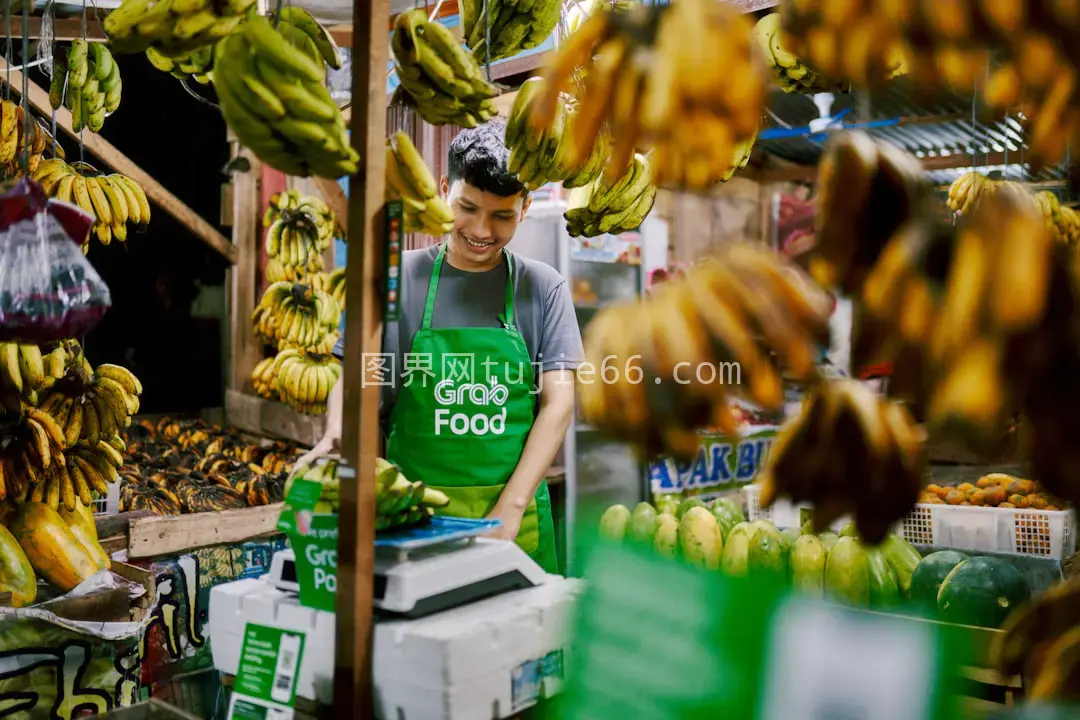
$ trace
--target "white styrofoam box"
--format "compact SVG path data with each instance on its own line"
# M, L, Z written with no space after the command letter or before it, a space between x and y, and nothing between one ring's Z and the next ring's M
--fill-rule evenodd
M1067 558L1076 551L1076 516L1074 510L1055 511L935 504L917 504L911 514L902 521L900 533L908 542L967 550L977 550L1014 553L1059 559Z
M374 629L374 669L377 701L376 716L384 720L489 720L510 717L539 700L538 693L519 693L521 668L561 652L565 661L575 600L584 588L581 580L558 578L538 587L507 593L418 620L379 622Z
M762 486L757 482L743 487L747 505L747 517L749 521L764 519L772 521L777 528L801 528L803 523L801 519L801 510L812 510L812 505L804 503L794 504L783 499L777 499L770 508L762 507L760 500ZM830 528L837 533L849 522L851 518L844 516L831 523Z
M300 606L296 596L279 590L261 578L250 578L216 586L211 591L209 614L211 629L211 649L215 668L224 673L233 674L237 673L246 623L252 623L305 632L305 643L297 680L296 692L300 696L331 705L334 661L334 614Z
M92 502L92 512L96 515L114 515L118 513L120 487L121 483L117 482L109 484L107 495L102 497L96 495Z

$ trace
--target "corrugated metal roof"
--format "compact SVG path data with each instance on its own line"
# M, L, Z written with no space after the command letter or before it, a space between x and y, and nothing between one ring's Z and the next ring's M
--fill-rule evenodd
M867 114L860 115L861 94L845 93L835 95L830 115L850 108L843 121L847 123L901 119L897 125L867 129L872 136L895 145L919 157L929 158L964 153L976 158L972 164L980 167L989 163L979 161L979 157L994 153L996 165L985 170L998 170L1011 179L1034 181L1063 180L1066 176L1066 163L1033 174L1024 161L1023 130L1015 116L988 122L974 109L970 98L950 93L930 101L919 99L908 83L901 80L893 83L866 99ZM820 116L811 96L774 91L770 96L769 109L773 117L773 127L802 127ZM813 139L804 137L758 141L759 148L773 155L800 164L815 164L825 144L825 136L820 135ZM937 183L948 183L965 172L966 168L933 170L930 175Z

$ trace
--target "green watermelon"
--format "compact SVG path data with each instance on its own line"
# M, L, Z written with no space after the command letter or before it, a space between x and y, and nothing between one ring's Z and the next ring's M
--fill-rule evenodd
M648 503L640 503L633 511L627 535L629 540L636 543L651 546L653 542L653 537L655 533L657 513L654 507Z
M741 507L728 497L721 497L713 500L709 507L714 510L720 507L726 508L733 516L737 518L737 522L743 522L746 520L745 515Z
M870 571L867 555L856 539L851 537L840 537L828 554L825 569L825 587L828 594L855 607L868 608L870 601Z
M896 573L885 554L880 548L863 546L867 557L869 576L870 607L876 609L886 609L894 607L900 604L900 592Z
M988 557L972 557L956 565L942 583L938 596L938 610L943 620L953 623L998 629L1009 613L1031 598L1031 590L1024 575L1006 560Z
M854 521L850 521L842 527L839 533L839 537L849 537L858 538L858 533Z
M624 505L618 504L610 507L605 511L600 520L599 529L602 536L620 542L624 539L631 519L631 511Z
M827 531L817 536L827 550L830 550L836 543L839 538L835 533Z
M717 521L725 538L727 537L733 527L741 522L726 506L714 506L709 510Z
M672 558L677 557L679 548L679 522L673 514L661 513L656 520L657 525L653 541L653 547L655 551L664 556Z
M655 495L655 506L659 514L667 513L673 516L677 515L680 500L677 495L669 494Z
M885 554L897 575L898 585L902 595L907 598L911 597L912 576L917 566L921 563L922 559L919 553L908 541L896 534L890 533L880 547Z
M761 578L768 578L774 581L783 582L788 579L787 558L783 543L778 533L758 531L752 538L749 545L748 564L750 576L756 579Z
M733 576L744 576L748 574L751 533L749 523L738 523L730 532L725 539L721 557L721 569L727 574Z
M918 563L911 577L910 584L910 598L912 602L924 609L936 609L938 593L945 579L957 565L970 558L966 554L952 550L944 550L929 554Z
M794 543L789 553L789 565L791 572L792 584L796 589L814 597L823 597L824 591L824 573L827 556L827 551L823 543L815 535L807 534L799 537Z
M682 501L678 508L676 515L677 519L681 520L689 509L696 507L706 508L706 503L697 497L690 497Z

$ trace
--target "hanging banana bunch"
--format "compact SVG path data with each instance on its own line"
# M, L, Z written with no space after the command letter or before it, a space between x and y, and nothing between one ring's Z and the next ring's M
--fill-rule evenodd
M475 0L463 3L461 21L466 44L478 62L485 63L512 57L523 51L537 47L549 38L560 20L563 0Z
M1015 189L1018 185L1011 181L992 180L979 172L973 171L960 176L949 186L947 203L950 210L962 214L971 214L984 199L991 198L1003 188ZM1056 195L1051 191L1047 190L1036 193L1034 197L1049 229L1059 241L1071 246L1080 245L1080 213L1073 209L1062 205Z
M352 146L342 114L326 85L326 66L340 67L341 61L337 48L328 32L305 11L295 7L284 7L275 25L270 19L257 15L250 15L237 31L215 46L213 80L225 121L237 136L260 160L289 175L297 177L317 176L333 179L356 174L359 156Z
M441 237L452 231L454 226L454 216L446 201L438 195L436 180L406 132L398 131L386 140L386 200L400 199L403 204L404 221L403 226L405 232L422 232L435 237Z
M113 51L124 53L142 53L151 47L166 57L185 56L203 47L212 46L238 28L255 4L255 0L224 0L212 3L207 0L123 0L118 7L110 11L103 21L103 27Z
M630 168L620 177L613 180L602 171L591 184L572 190L568 199L568 210L564 213L570 237L594 237L604 234L617 234L638 229L654 205L657 188L652 182L650 163L647 157L637 153Z
M207 45L186 54L180 54L169 57L164 55L153 47L147 48L145 53L149 61L157 69L166 72L179 79L184 80L190 77L200 84L209 84L212 80L211 74L213 65L214 45Z
M619 439L635 444L647 456L665 453L678 458L692 458L701 440L697 431L710 426L730 434L738 431L731 399L743 396L764 409L779 408L783 400L781 376L803 382L816 377L817 341L826 336L830 301L797 267L762 246L739 243L724 246L722 252L692 267L686 278L661 284L649 298L622 303L600 311L584 331L585 356L598 376L591 382L579 382L579 403L584 421Z
M754 30L761 52L769 67L774 83L786 93L801 93L812 94L820 92L842 92L846 89L841 83L831 82L807 65L804 60L793 53L784 45L781 27L781 17L779 13L769 13L762 17L755 26ZM906 63L902 62L892 73L892 77L906 73Z
M641 6L617 15L607 10L593 14L562 45L544 73L546 82L530 116L530 125L547 132L556 124L563 95L571 93L575 75L586 74L577 98L577 110L566 147L566 166L581 167L587 162L605 122L614 141L606 172L612 176L622 176L638 149L649 149L655 184L701 191L720 181L732 166L736 148L756 135L764 109L768 83L766 67L753 36L751 21L731 5L710 0L680 0L667 6ZM640 38L654 38L645 44Z
M498 113L492 99L500 92L485 78L479 64L458 42L447 28L438 22L428 20L425 11L418 8L401 13L397 18L390 43L400 87L393 102L404 100L415 107L418 114L427 122L436 125L450 124L469 129L487 121Z
M22 107L9 100L2 100L0 104L0 177L6 180L13 179L22 173L21 163L25 160L31 173L37 170L45 152L53 147L53 136L36 117L27 127L25 113ZM56 145L57 153L63 158L63 149Z
M120 103L122 91L122 84L118 66L105 43L90 43L82 39L75 39L72 43L66 55L58 54L55 59L49 94L50 104L54 111L65 106L71 111L73 132L79 132L85 127L95 133L100 132L106 117L116 111Z

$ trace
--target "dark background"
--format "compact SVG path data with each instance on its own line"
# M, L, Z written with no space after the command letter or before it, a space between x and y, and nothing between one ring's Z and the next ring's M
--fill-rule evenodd
M192 305L203 286L224 285L227 262L151 201L151 220L145 233L137 234L130 224L127 242L104 247L92 236L88 258L110 288L113 306L99 326L83 340L90 364L116 363L131 369L144 383L141 414L188 414L223 405L222 361L223 326L218 318L192 318ZM191 97L178 80L152 67L144 55L113 55L120 66L123 88L120 107L106 119L101 135L215 227L220 219L221 189L229 156L225 123L216 109ZM79 144L58 128L58 138L71 162L79 159ZM213 88L188 81L192 89L213 102ZM87 151L84 159L102 172L114 172ZM49 77L34 67L30 78L46 89ZM229 228L217 227L227 237L231 237Z

